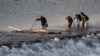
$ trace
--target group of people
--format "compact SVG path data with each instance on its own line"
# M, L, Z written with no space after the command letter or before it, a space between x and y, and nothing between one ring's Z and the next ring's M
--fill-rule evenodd
M80 22L82 22L82 28L85 28L85 26L88 27L88 25L89 17L85 14L82 12L78 13L80 14L75 14L75 16L73 20L71 16L68 16L65 18L68 22L68 28L71 30L72 27L71 27L73 23L74 20L74 23L78 23L77 24L78 29L80 26ZM38 17L40 18L36 18L37 21L41 21L42 29L42 30L46 30L46 27L48 27L48 24L46 18L43 16Z
M74 20L74 24L78 24L77 25L78 30L80 26L80 22L82 22L82 28L88 28L88 24L89 18L85 13L81 12L79 14L75 14L75 16L73 20L71 16L68 16L65 18L68 22L68 27L71 31L71 27Z

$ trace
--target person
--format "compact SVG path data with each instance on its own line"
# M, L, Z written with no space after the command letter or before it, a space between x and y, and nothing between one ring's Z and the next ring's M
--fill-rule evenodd
M71 25L72 27L73 20L71 16L68 16L65 18L68 22L68 27L71 31Z
M77 26L79 29L81 20L81 15L79 14L75 14L75 18L74 19L75 23L77 23Z
M47 21L45 17L43 16L38 17L40 18L36 18L37 21L41 21L42 29L42 30L46 30L46 27L48 27Z
M88 29L88 25L89 17L87 15L82 12L80 12L81 17L82 21L82 26L83 28L87 27Z

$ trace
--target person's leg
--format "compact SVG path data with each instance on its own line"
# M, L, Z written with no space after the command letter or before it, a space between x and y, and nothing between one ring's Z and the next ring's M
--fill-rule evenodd
M75 18L74 20L74 26L75 28L77 24L77 20Z
M68 23L68 27L70 30L70 23Z
M42 25L42 30L46 30L46 26L44 25Z
M80 22L78 19L77 26L78 30L80 26L80 24L79 26Z
M68 22L68 29L70 27Z
M88 21L85 22L86 26L86 29L90 28L89 27Z
M82 24L82 28L86 27L85 26L85 22L83 20Z
M72 21L70 24L70 30L72 27Z
M70 31L71 29L72 22L68 24L70 25L68 26Z
M44 30L46 30L46 24L44 27Z
M79 30L80 25L79 24L79 22L77 27Z

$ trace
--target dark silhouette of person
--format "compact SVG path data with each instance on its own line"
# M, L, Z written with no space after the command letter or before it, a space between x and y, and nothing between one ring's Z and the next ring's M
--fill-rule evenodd
M82 12L80 12L81 17L82 21L82 26L83 28L88 27L88 25L89 17L85 14Z
M35 20L40 21L41 21L42 29L42 30L46 30L46 27L48 27L47 21L45 17L43 16L41 16Z
M78 29L80 27L80 23L82 19L81 20L81 15L79 14L75 14L75 18L74 18L76 21Z
M72 27L73 20L71 16L68 16L65 18L68 22L68 27L71 31L71 25Z

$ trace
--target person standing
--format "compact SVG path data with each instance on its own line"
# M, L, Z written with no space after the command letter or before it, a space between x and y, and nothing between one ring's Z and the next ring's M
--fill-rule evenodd
M82 21L82 27L85 28L86 27L87 29L88 25L89 17L85 14L82 12L80 12L81 17Z
M48 24L46 18L43 16L38 17L40 18L36 18L37 21L41 21L42 30L46 30L46 27L48 27Z
M77 28L81 27L80 26L81 19L81 15L79 14L75 14L75 18L74 19L75 23L77 23Z
M68 27L71 31L71 25L72 27L73 20L71 16L68 16L65 18L68 22Z

